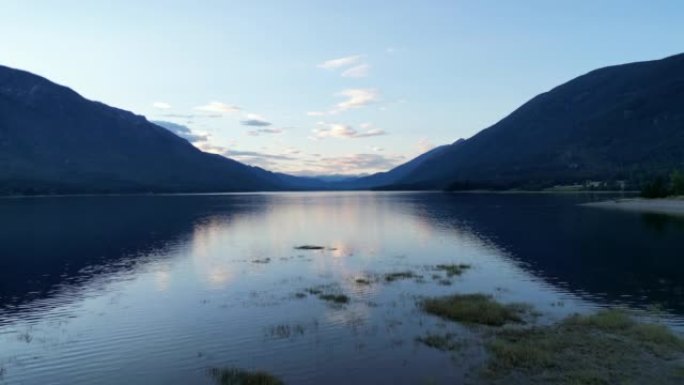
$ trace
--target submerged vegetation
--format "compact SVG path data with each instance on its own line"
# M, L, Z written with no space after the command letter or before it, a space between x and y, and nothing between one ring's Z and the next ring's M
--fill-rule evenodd
M325 301L332 302L340 304L345 304L349 302L349 298L347 295L343 294L320 294L319 297L320 299Z
M388 273L384 275L384 280L387 282L393 282L399 280L407 279L420 278L420 276L411 271L399 271L401 272L396 272Z
M284 385L284 383L279 379L268 373L260 371L256 371L252 372L236 368L225 368L223 369L215 368L210 370L210 374L218 385Z
M348 296L340 292L340 288L332 284L326 285L321 285L309 288L305 290L309 294L317 296L321 300L337 304L345 304L349 303L350 299Z
M312 245L302 245L294 247L295 250L324 250L325 248L324 246Z
M452 351L460 349L464 346L464 342L460 341L457 334L453 333L437 334L430 333L424 336L416 338L416 341L425 345L432 348L445 351Z
M501 326L507 323L524 323L523 315L530 310L529 306L522 304L501 304L495 301L491 296L482 294L458 294L449 296L427 299L422 302L422 308L429 313L449 320L471 324L478 324L492 326Z
M437 270L445 271L448 277L459 276L463 274L466 270L471 268L471 265L467 264L442 264L435 266L436 271Z

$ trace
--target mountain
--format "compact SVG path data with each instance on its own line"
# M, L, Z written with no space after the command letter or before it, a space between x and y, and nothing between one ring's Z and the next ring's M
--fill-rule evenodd
M279 176L259 168L248 166L221 156L202 152L182 138L138 115L97 102L88 100L68 88L27 72L0 66L0 194L106 193L157 192L187 192L272 190L286 188Z
M654 175L665 174L684 167L684 53L664 59L606 67L588 73L537 96L497 123L466 140L454 143L418 165L406 175L391 183L385 188L456 189L488 188L495 189L522 188L542 188L560 184L580 183L588 180L603 181L623 180L634 185Z
M339 189L365 189L378 188L384 186L392 186L408 176L422 164L428 160L443 153L450 146L444 145L432 149L407 162L400 165L386 172L382 172L362 177L345 180L339 180L331 184L332 188ZM453 144L458 144L462 139Z

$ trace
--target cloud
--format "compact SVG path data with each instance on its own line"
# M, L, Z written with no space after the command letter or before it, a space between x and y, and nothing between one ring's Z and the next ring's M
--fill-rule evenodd
M285 131L281 128L260 128L262 129L258 129L252 130L247 132L248 135L253 136L258 136L264 134L279 134Z
M210 143L206 142L203 142L196 144L196 147L205 152L221 155L223 155L225 151L228 151L225 147L214 145Z
M306 113L309 116L318 116L335 115L341 112L366 106L374 103L380 100L379 92L375 89L355 89L346 89L334 95L346 98L327 111L310 111Z
M242 120L241 123L242 125L251 126L269 126L272 124L271 123L266 121L255 119L249 119L245 120Z
M252 151L226 150L222 154L228 157L241 158L260 158L278 160L284 160L288 161L297 159L291 156L283 154L272 154L260 152Z
M342 72L341 76L348 78L360 78L367 77L369 73L371 66L365 63L360 65L349 68Z
M196 110L211 112L220 113L233 113L238 112L242 109L234 105L225 104L225 103L214 101L202 106L195 107Z
M205 114L183 114L171 113L167 113L165 114L160 114L155 116L158 116L168 118L194 119L197 118L220 118L223 116L220 114L213 114L209 113Z
M371 173L389 170L404 162L406 157L399 155L389 155L360 153L350 155L335 157L322 157L318 158L314 161L309 162L306 170L302 170L294 173L300 175L332 175L341 174L354 175Z
M330 123L320 122L316 125L320 126L312 130L313 135L314 133L313 139L335 138L361 138L384 135L388 134L384 130L372 127L369 123L365 123L360 126L365 130L363 131L358 131L349 125L337 123Z
M417 145L418 149L421 154L426 152L434 148L436 146L426 138L422 138L418 141Z
M355 55L330 60L328 60L318 65L317 67L328 70L332 70L352 66L360 62L362 55Z
M347 99L337 104L335 110L340 111L345 111L350 109L359 108L378 101L380 97L376 89L346 89L337 94L338 96L342 96Z
M269 126L273 123L267 121L262 117L256 114L248 114L246 115L247 119L246 120L242 120L241 123L242 125L260 127L264 127Z
M164 128L178 136L187 140L192 143L201 142L207 142L209 138L208 134L204 133L200 133L192 131L189 127L179 124L171 122L165 121L152 121L152 123Z
M305 114L308 116L323 116L327 115L327 112L319 111L310 111Z
M152 105L154 108L166 110L171 108L171 105L167 103L158 101L156 103L155 101Z

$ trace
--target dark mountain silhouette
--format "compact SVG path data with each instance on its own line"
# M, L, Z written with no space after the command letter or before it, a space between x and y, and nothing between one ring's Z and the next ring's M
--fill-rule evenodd
M665 174L684 166L684 53L660 60L612 66L593 71L537 96L497 123L467 140L455 143L420 164L407 175L392 183L388 188L412 189L537 188L595 180L606 181L625 180L634 185L654 175Z
M0 193L9 194L172 192L271 190L286 188L279 176L259 168L248 166L221 156L202 152L180 137L138 115L97 102L85 99L71 89L53 83L46 79L27 72L0 66Z

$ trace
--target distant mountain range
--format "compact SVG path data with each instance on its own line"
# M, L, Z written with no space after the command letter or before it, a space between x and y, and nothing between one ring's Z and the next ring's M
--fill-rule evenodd
M70 89L28 72L0 66L0 194L134 193L155 192L196 192L323 189L536 189L588 181L625 181L634 186L649 178L684 168L684 53L660 60L627 64L598 69L537 96L494 125L467 139L438 147L389 171L362 177L300 177L276 173L243 164L219 155L204 153L179 136L178 127L163 128L141 116L86 99Z
M411 169L407 174L382 186L388 189L500 189L523 188L536 189L588 181L625 181L634 187L653 176L667 174L676 169L684 169L684 53L660 60L612 66L593 71L537 96L497 123L468 139L448 146ZM386 174L395 174L399 167Z

